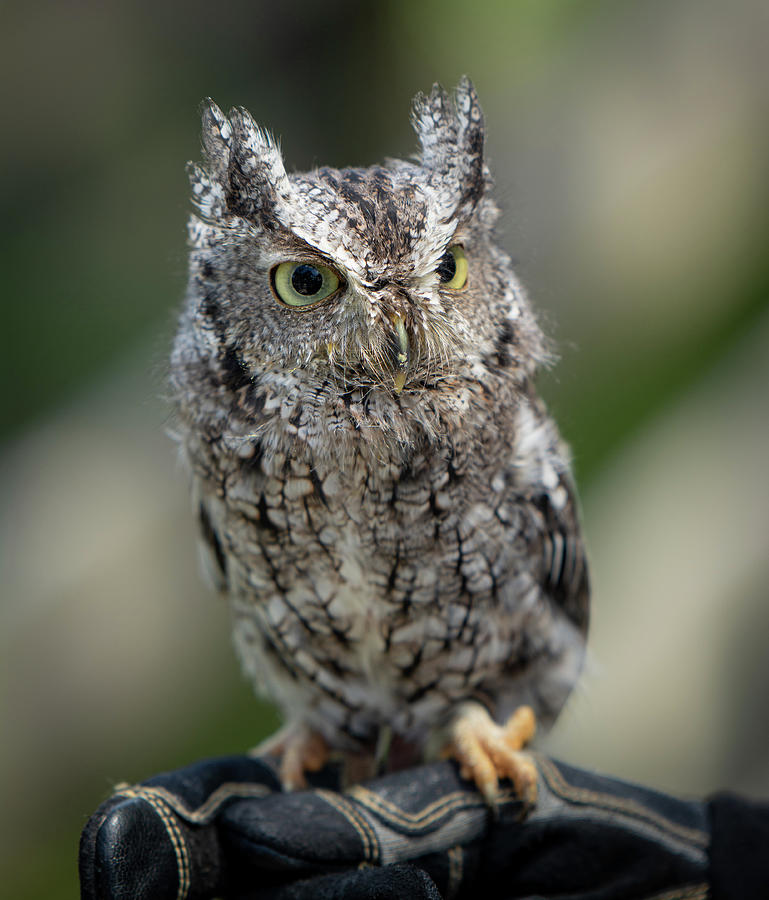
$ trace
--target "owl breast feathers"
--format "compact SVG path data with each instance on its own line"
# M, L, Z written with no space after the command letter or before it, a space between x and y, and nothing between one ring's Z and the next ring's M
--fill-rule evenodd
M206 567L231 602L235 643L247 675L281 709L287 723L268 747L281 754L284 780L295 786L333 750L345 755L353 779L377 766L402 766L447 747L488 795L494 795L498 775L522 779L519 750L534 729L527 711L505 730L517 709L531 707L540 723L554 720L581 668L588 613L587 575L565 448L532 383L536 370L548 357L547 346L508 256L494 242L493 227L498 214L483 153L484 123L474 88L464 79L451 99L440 87L414 101L413 122L422 148L418 161L287 175L277 144L240 108L226 116L209 100L203 110L204 164L190 166L193 200L189 288L171 361L181 452L190 469Z

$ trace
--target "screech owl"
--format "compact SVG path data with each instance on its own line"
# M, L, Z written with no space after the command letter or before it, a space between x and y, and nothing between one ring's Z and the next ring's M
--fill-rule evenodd
M266 746L280 755L283 781L294 788L334 750L346 757L351 780L378 767L399 768L442 750L452 754L492 801L501 777L510 777L529 799L535 792L531 763L520 750L533 734L535 720L547 726L559 712L581 669L588 618L588 580L566 450L533 385L534 372L548 360L548 347L509 258L493 239L498 212L484 155L484 121L473 85L464 78L452 99L438 86L415 99L412 119L422 149L415 161L388 160L384 166L287 174L276 142L240 107L225 116L211 100L203 105L204 164L189 167L196 213L190 218L190 285L171 359L181 452L190 471L206 566L230 600L236 647L248 677L280 707L287 723Z

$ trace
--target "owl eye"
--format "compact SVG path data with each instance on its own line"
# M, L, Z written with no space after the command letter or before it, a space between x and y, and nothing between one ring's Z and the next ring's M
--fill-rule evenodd
M440 259L436 271L440 281L447 289L458 290L464 287L467 279L468 269L468 264L463 248L459 245L454 245L447 250Z
M326 299L338 291L340 284L340 278L334 270L326 266L307 263L283 262L271 271L271 284L273 292L283 304L293 307L307 307Z

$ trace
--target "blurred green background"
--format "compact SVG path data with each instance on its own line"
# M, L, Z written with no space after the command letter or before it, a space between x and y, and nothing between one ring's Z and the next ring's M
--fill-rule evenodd
M4 3L0 12L3 324L0 471L0 661L0 880L8 897L75 897L77 839L87 817L117 780L137 780L206 755L241 751L269 733L278 720L241 681L230 647L226 609L199 580L185 483L166 430L165 361L185 281L186 160L199 158L198 103L209 94L224 108L241 103L281 138L288 166L366 164L416 149L408 121L410 97L438 80L450 88L464 72L473 77L487 116L489 155L503 209L502 236L562 356L542 386L574 451L595 582L591 664L581 687L545 746L562 757L677 792L700 794L722 786L769 795L769 476L769 7L761 0L525 0L521 2L243 2Z

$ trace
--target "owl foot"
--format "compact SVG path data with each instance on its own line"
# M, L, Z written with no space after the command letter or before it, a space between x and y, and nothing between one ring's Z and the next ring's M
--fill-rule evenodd
M289 723L251 751L252 755L276 755L280 757L279 774L284 790L291 791L307 788L305 773L319 771L329 759L329 747L322 735L303 724Z
M460 708L450 728L450 740L443 754L459 761L461 776L474 782L490 806L494 806L498 795L498 782L500 778L508 778L512 781L516 791L527 807L534 806L537 798L537 770L531 758L520 751L533 737L536 727L535 716L530 706L518 707L503 726L495 723L484 707L474 702L468 702Z

